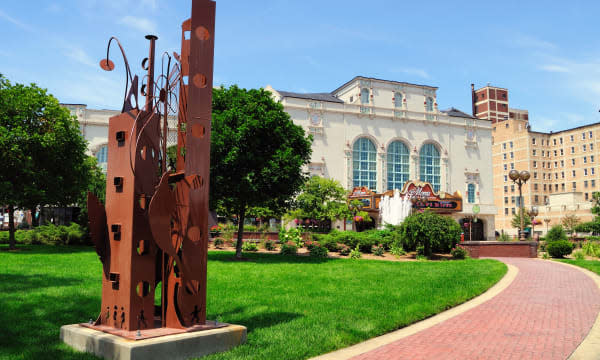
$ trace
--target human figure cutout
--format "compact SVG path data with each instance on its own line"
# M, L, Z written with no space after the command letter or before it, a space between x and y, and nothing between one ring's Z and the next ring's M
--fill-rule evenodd
M144 314L144 310L141 310L140 315L138 317L138 328L142 327L139 325L143 324L146 329L147 327L146 320Z
M105 315L106 319L105 318L106 322L107 324L110 318L110 308L108 305L106 308L106 317Z
M114 327L117 327L117 316L118 308L115 304L113 314Z
M124 307L121 307L121 312L122 310L121 317L121 325L119 326L123 327L123 325L125 322L125 316Z

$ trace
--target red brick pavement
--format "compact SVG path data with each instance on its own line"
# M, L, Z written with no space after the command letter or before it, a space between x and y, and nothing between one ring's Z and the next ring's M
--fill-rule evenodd
M587 275L575 269L548 261L517 258L498 258L504 262L518 267L519 272L511 285L496 297L464 313L425 330L358 356L353 359L409 359L413 360L428 359L567 359L589 332L600 310L600 292L597 286Z

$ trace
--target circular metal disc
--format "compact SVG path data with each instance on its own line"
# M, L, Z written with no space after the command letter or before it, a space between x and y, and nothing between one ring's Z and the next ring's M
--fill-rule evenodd
M112 71L114 68L115 67L113 62L109 59L102 59L100 62L100 66L103 70L108 71Z

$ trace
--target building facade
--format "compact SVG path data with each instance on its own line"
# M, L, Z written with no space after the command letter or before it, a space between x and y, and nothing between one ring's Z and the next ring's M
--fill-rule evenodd
M488 112L476 112L477 117L487 119L488 114L492 120L493 143L492 147L494 196L497 209L496 224L498 231L503 230L510 234L516 234L517 230L510 225L513 215L519 211L520 202L518 188L507 175L513 169L520 171L525 170L530 172L531 178L522 188L524 206L528 211L533 206L538 207L539 213L537 219L543 222L535 228L536 232L545 233L550 227L561 223L561 219L567 215L576 215L583 221L591 221L592 193L600 190L597 162L599 157L597 139L600 134L600 123L592 124L556 132L545 133L530 130L528 111L509 108L507 119L501 118ZM486 102L476 95L499 89L487 86L474 92L474 105L479 109ZM506 92L508 100L508 90L500 89Z
M313 134L312 159L308 169L311 174L336 179L348 190L361 185L379 193L392 189L401 189L408 180L429 181L436 191L452 193L459 191L463 196L463 211L452 216L459 221L473 214L473 206L478 205L486 239L494 239L496 208L494 204L491 149L492 143L492 121L479 119L453 108L443 111L438 109L436 87L357 76L330 93L304 94L276 90L269 86L265 87L280 101L295 123L302 126L307 132Z
M60 104L70 111L72 115L76 116L79 123L80 130L88 145L88 154L96 157L98 161L98 165L106 172L106 168L108 156L108 126L109 118L120 114L119 110L106 110L90 109L84 104ZM177 119L171 116L168 120L168 125L169 129L167 145L175 145L177 142L177 135L176 131L177 125Z

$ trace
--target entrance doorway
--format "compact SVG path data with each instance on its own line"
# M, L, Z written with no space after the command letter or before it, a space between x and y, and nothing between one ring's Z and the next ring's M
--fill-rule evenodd
M477 219L477 222L473 222L468 218L464 218L459 221L463 232L465 241L481 241L485 240L484 231L484 224L481 219Z

